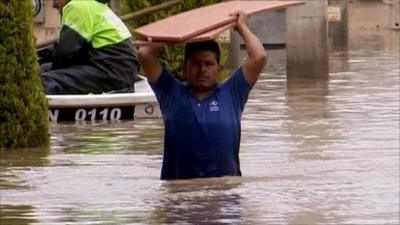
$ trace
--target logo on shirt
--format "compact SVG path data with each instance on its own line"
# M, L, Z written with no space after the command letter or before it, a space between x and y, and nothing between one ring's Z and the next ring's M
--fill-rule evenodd
M218 102L215 100L211 101L209 104L209 108L210 112L220 111L219 110Z
M144 110L147 115L152 115L154 112L154 106L151 104L150 104L146 106Z

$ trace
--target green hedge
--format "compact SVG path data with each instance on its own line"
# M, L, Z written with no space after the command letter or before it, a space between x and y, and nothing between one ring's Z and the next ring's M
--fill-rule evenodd
M33 19L32 0L1 0L0 5L0 109L0 149L8 148L31 147L48 146L49 142L48 121L47 103L38 74L38 69L37 58L34 43L34 37L32 29Z

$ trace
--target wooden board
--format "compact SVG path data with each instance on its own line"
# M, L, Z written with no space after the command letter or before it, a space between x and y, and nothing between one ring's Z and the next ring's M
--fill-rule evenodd
M232 28L232 27L236 24L232 23L212 30L206 32L190 38L185 40L184 42L187 43L192 42L196 42L203 41L212 40L217 37L217 36L223 32Z
M235 17L229 15L235 11L242 10L250 16L262 12L275 10L305 3L302 1L228 1L195 9L178 14L141 27L133 31L136 33L137 39L142 40L165 42L178 42L193 41L208 39L221 32L225 29L228 29L233 26L236 21ZM212 32L208 34L207 32Z

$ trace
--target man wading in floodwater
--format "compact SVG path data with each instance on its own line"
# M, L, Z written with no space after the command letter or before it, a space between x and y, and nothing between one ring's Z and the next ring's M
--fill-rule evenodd
M266 63L266 53L261 42L250 30L247 25L247 15L241 11L231 15L237 17L237 23L235 27L243 39L247 49L248 57L240 67L222 84L217 84L217 77L222 70L220 63L220 50L218 44L213 41L190 43L185 46L185 59L183 69L183 74L188 82L183 84L178 82L169 71L162 67L159 60L159 53L164 45L159 43L140 46L139 51L139 60L159 102L163 117L165 128L163 164L161 174L161 179L181 179L207 177L232 176L240 176L239 150L241 127L240 123L242 112L250 92Z

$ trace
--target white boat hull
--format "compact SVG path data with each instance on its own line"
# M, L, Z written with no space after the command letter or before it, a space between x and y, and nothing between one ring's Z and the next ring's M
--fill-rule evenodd
M129 120L151 118L161 118L161 113L155 96L151 89L145 80L135 83L135 93L124 93L102 94L72 95L47 95L49 110L49 121L53 122L72 121L85 121L108 120L114 121L117 120Z

